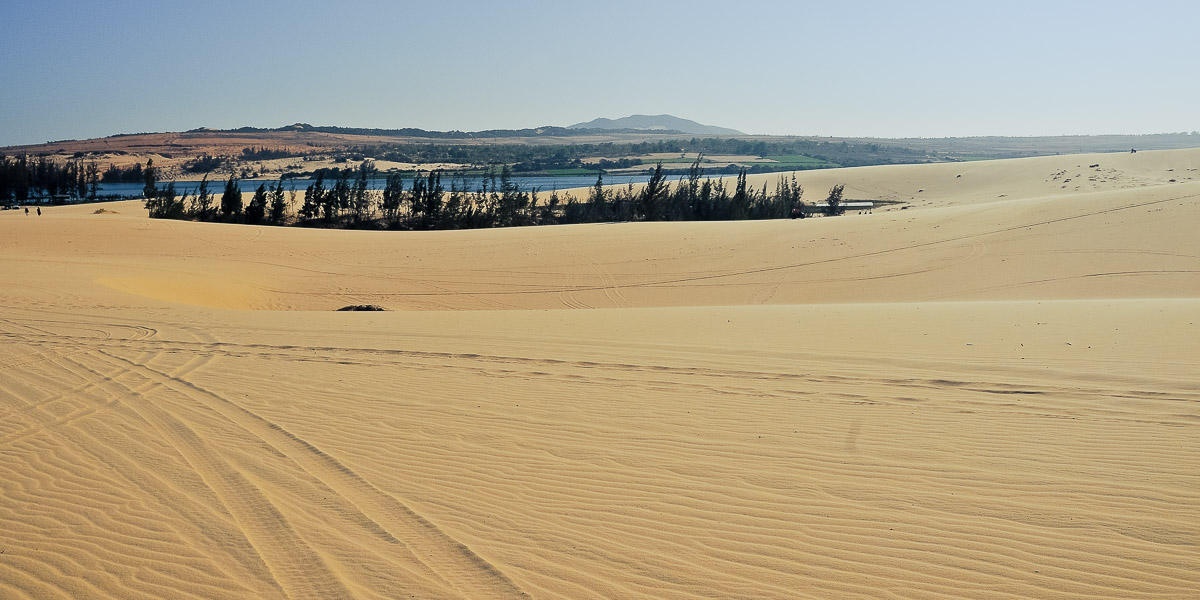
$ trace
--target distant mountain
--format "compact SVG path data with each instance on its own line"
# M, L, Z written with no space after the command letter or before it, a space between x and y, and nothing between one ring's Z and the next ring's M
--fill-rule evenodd
M691 120L664 114L662 115L634 115L616 119L598 118L588 122L571 125L566 129L634 130L642 130L675 131L692 134L717 135L745 135L744 133L733 129L704 125Z

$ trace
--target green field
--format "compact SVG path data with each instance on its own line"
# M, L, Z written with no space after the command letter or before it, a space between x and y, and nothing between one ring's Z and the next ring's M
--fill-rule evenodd
M762 157L774 161L783 165L795 166L804 168L823 167L836 167L841 165L803 155L775 155Z
M651 166L660 162L665 165L668 164L691 164L695 162L695 158L651 158L641 157L645 165L651 165ZM709 159L705 158L700 162L703 164L709 164L713 162Z

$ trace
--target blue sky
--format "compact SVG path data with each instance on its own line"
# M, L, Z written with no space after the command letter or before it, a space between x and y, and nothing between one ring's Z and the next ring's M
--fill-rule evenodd
M754 133L850 136L1040 135L1200 131L1200 2L1159 2L629 2L117 2L0 0L0 145L201 127L278 126L299 122L326 125L470 130L565 125L598 117L665 113Z

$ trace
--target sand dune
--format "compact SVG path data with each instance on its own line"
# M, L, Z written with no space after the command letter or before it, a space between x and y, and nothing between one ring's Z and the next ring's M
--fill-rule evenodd
M1200 267L1198 150L808 172L801 175L810 197L843 180L851 197L906 201L873 214L783 222L609 224L463 232L314 231L147 220L137 204L47 209L42 217L0 214L0 598L268 598L1193 598L1200 587L1200 374ZM364 302L390 307L387 313L337 313L334 308Z

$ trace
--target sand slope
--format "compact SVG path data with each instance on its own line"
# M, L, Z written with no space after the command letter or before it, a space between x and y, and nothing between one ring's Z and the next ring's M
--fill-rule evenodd
M465 232L393 233L319 231L148 221L133 202L109 206L119 214L92 214L94 207L51 208L41 217L0 214L0 597L557 598L1192 598L1200 587L1200 377L1194 367L1200 357L1200 183L1191 182L1200 152L1176 151L804 173L808 191L842 179L853 197L922 196L911 209L792 222L614 224ZM1098 163L1114 172L1073 190L1052 176L1070 165ZM394 313L335 313L330 309L349 303L381 303Z

